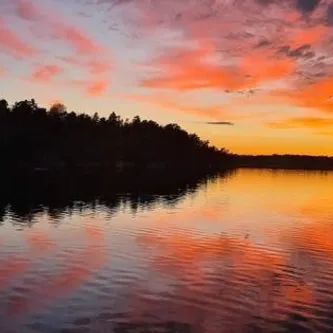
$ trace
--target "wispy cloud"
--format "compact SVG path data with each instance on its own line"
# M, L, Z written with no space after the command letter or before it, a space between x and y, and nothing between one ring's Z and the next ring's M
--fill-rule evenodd
M122 98L139 103L144 103L156 106L165 110L170 110L182 113L194 115L200 118L207 117L205 118L210 118L214 120L222 117L224 112L220 106L216 105L206 106L190 105L186 105L182 103L176 101L169 97L164 97L166 96L155 94L150 95L128 95L122 96Z
M281 129L305 128L312 129L333 128L333 118L329 118L309 117L300 117L296 118L291 118L280 121L275 122L271 122L267 124L270 128Z
M50 36L61 41L74 49L75 52L83 54L95 54L98 52L102 51L103 47L96 42L85 32L81 29L67 22L62 14L49 10L45 7L40 7L36 5L31 1L27 0L13 0L17 2L16 11L18 16L25 20L36 23L42 28L50 34Z
M204 124L213 125L218 125L228 126L232 126L236 125L232 122L226 121L217 121L213 122L207 122Z
M49 82L61 73L62 73L62 68L56 65L46 65L38 67L33 73L32 76L32 80L44 83Z
M78 79L69 76L72 71L65 71L66 67L79 69L82 75L87 77L79 80L89 83L76 85L85 89L81 90L88 96L100 96L106 91L109 84L109 78L112 66L112 62L110 53L106 47L97 41L84 29L74 24L57 8L50 8L39 3L28 0L13 0L14 10L15 15L23 21L30 23L37 33L35 37L40 40L39 31L43 31L43 36L47 36L48 40L54 43L59 43L68 48L59 47L60 52L55 52L55 50L46 50L54 53L55 65L41 65L33 72L32 79L37 82L49 82L63 71L67 74L64 77L63 84L70 85L70 82ZM18 52L25 55L29 55L34 51L29 48L21 41L12 37L12 48ZM67 48L72 53L68 54ZM0 32L0 41L1 39L1 30Z
M39 52L35 48L30 45L30 43L19 36L0 18L0 42L1 46L0 48L0 52L9 53L9 54L19 58L29 58L33 56Z

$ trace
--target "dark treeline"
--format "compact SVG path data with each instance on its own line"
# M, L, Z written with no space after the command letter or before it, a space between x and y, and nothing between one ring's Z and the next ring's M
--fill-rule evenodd
M113 112L106 118L100 116L96 113L92 116L67 111L65 106L61 104L55 104L48 110L37 105L34 100L26 100L17 102L10 107L6 100L0 100L0 152L2 160L0 168L9 169L18 168L29 170L46 170L70 168L92 169L97 168L109 168L124 169L134 167L163 169L168 168L177 169L177 173L190 169L198 169L202 170L245 167L254 168L308 169L333 170L333 157L292 155L237 155L228 153L225 149L218 149L209 145L209 141L203 141L195 134L190 134L175 124L170 124L162 126L151 120L142 120L137 116L130 120L123 120Z
M248 168L259 168L282 169L288 169L321 170L333 170L333 157L323 156L292 155L235 155L229 154L229 164L235 167Z
M6 100L0 100L0 151L2 158L2 162L9 166L32 168L82 167L119 166L180 167L180 166L207 167L220 165L226 158L226 151L210 146L207 141L203 141L195 134L190 134L175 124L170 124L162 126L153 121L142 120L137 116L130 120L124 120L114 113L110 114L108 118L100 117L96 113L92 116L70 112L61 104L54 105L48 110L38 106L34 100L26 100L18 102L10 107Z

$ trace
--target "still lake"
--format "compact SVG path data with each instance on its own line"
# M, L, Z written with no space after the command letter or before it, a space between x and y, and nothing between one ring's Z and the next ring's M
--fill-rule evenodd
M197 179L188 184L184 182L168 187L130 191L110 188L111 196L89 194L82 196L65 186L52 195L52 187L45 187L36 195L35 190L23 195L17 188L0 201L0 333L104 332L129 333L168 332L191 333L310 332L333 332L333 173L323 172L253 170L241 169L233 172Z

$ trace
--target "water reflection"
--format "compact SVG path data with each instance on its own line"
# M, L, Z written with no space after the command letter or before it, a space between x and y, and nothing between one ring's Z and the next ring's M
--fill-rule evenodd
M45 213L54 220L61 219L63 214L67 215L87 209L95 209L99 204L110 211L117 211L120 207L127 206L135 213L139 207L152 208L156 205L176 205L181 198L195 192L199 186L204 185L208 179L233 173L228 171L211 174L194 172L189 170L160 172L152 170L150 171L136 171L110 174L109 172L89 173L35 173L10 175L1 179L0 200L0 221L3 221L4 216L10 214L19 224L23 221L28 224L41 214Z
M333 328L333 215L332 188L327 186L333 179L333 173L320 173L274 172L262 170L241 170L236 173L198 177L187 174L187 180L179 183L176 177L150 175L160 182L153 188L146 175L135 175L101 182L91 179L91 191L84 187L79 179L68 179L69 191L63 183L44 184L42 179L27 196L22 190L20 200L15 197L13 187L2 197L3 209L0 242L0 318L1 332L192 332L225 333L229 332L331 332Z

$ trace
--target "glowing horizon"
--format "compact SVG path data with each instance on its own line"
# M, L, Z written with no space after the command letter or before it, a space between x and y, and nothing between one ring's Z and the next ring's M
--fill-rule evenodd
M105 116L114 111L126 119L136 115L163 123L179 123L182 127L219 147L224 147L235 153L256 154L284 153L322 155L333 155L333 57L330 53L333 43L330 37L333 30L333 0L243 0L154 0L2 0L0 6L2 14L0 21L0 79L2 83L2 97L12 103L18 100L33 98L42 105L49 105L56 100L65 104L70 110Z

